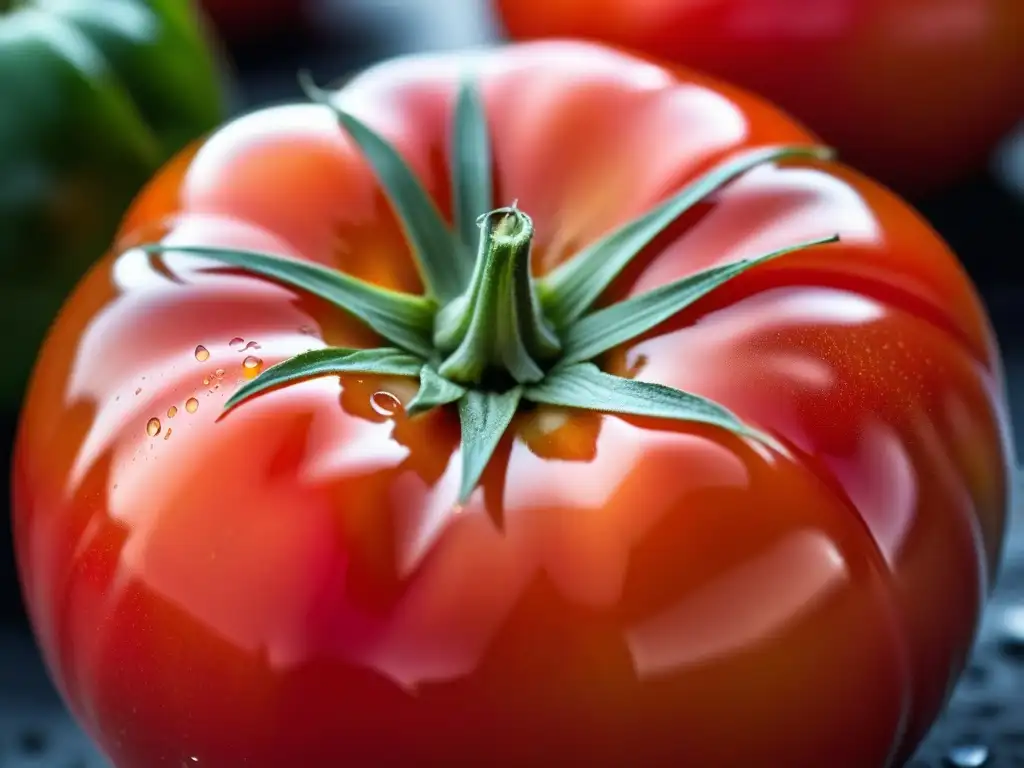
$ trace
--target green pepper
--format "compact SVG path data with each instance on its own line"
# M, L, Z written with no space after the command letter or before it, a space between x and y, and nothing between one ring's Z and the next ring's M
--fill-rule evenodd
M0 326L4 333L5 361L0 370L0 408L17 407L39 346L66 295L108 245L126 208L151 175L173 155L224 119L224 102L217 64L195 6L188 0L0 0Z

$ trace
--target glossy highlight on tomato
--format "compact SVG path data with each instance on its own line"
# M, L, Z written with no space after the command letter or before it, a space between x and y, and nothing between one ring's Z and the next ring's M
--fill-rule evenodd
M924 195L985 170L994 148L1024 116L1024 4L1009 0L669 0L495 0L506 33L515 39L579 37L620 45L709 73L756 92L776 103L840 150L845 161L907 194Z
M265 392L224 415L227 399L259 373L312 348L381 346L376 334L319 298L194 253L147 254L145 243L250 249L328 266L387 288L417 293L424 287L408 241L367 159L323 103L271 107L240 118L170 164L135 201L111 250L71 296L40 354L20 428L13 471L16 546L29 613L51 670L72 711L118 768L197 764L217 768L361 765L678 765L866 768L902 764L936 717L964 664L1001 552L1013 460L1001 364L985 309L952 252L909 206L855 170L824 158L760 164L690 209L632 263L600 301L605 305L709 268L838 234L840 242L788 254L738 276L649 333L601 357L603 371L694 393L719 403L776 441L776 447L711 427L537 405L519 410L472 494L460 503L460 419L451 407L411 417L412 379L361 375L320 377ZM814 138L760 98L591 43L539 42L475 52L416 55L376 65L345 85L331 100L394 144L449 220L452 117L461 78L477 79L491 134L494 198L528 213L534 225L533 269L540 276L731 156L759 146L814 143Z

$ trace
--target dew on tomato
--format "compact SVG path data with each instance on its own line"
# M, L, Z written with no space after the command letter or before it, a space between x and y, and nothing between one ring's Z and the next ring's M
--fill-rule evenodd
M195 348L195 357L198 361L203 362L209 359L210 355L209 350L205 347L200 345Z
M229 342L229 347L233 349L241 349L245 343L245 340L241 337L233 337Z
M384 391L377 391L371 395L370 402L373 411L382 416L389 418L393 416L401 410L402 406L401 402L397 396L390 392Z
M151 417L146 424L146 431L149 436L152 437L159 435L162 427L160 419L156 417Z
M177 406L172 405L168 408L167 415L168 418L174 418L177 413Z
M185 404L185 408L188 413L192 414L196 412L199 407L199 403L198 399L194 397L191 397L186 400Z
M254 378L261 372L263 365L263 360L255 356L249 355L242 362L243 373L246 378Z

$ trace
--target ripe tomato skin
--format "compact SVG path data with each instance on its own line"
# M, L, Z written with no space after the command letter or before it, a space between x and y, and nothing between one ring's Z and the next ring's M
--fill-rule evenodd
M625 46L712 74L757 92L785 109L838 149L846 162L908 194L925 194L985 168L993 148L1024 115L1024 6L1013 0L713 0L704 3L685 0L496 0L504 26L513 38L582 37Z
M965 659L1001 549L1012 458L1000 363L988 320L960 265L927 225L898 199L850 168L826 162L757 168L680 222L613 290L626 296L707 266L839 231L842 241L749 271L646 339L609 355L604 367L710 396L787 443L784 456L714 431L547 409L521 413L470 503L457 507L457 421L447 410L408 420L386 393L407 401L406 382L351 377L310 381L262 396L218 421L221 406L243 377L247 354L268 366L310 346L374 344L361 326L290 290L183 255L152 262L130 246L155 239L267 250L326 263L390 287L416 291L419 283L401 233L368 167L322 106L274 107L239 119L167 166L130 210L115 248L84 280L63 310L38 360L13 462L16 546L29 612L48 663L73 712L119 768L196 763L217 768L409 764L553 764L750 766L776 758L793 768L885 766L908 756L939 710ZM447 216L447 135L457 77L468 68L479 76L493 133L498 200L516 199L537 225L536 267L541 272L740 147L814 139L764 102L691 73L671 71L611 49L577 43L533 43L485 53L422 56L378 66L347 85L340 102L397 144Z

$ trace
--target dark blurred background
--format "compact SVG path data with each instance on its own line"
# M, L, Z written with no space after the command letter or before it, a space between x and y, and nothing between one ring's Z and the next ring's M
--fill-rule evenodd
M315 0L287 3L271 0L207 0L232 81L231 108L234 114L268 104L301 98L294 72L308 68L319 82L330 82L386 56L409 51L457 47L495 40L503 33L485 0ZM1005 354L1016 435L1024 428L1024 272L1018 266L1024 255L1024 129L994 152L990 165L947 190L912 200L959 254L990 309ZM1024 766L1024 552L1019 516L1015 514L1007 556L996 593L988 609L974 657L950 705L912 765L961 768ZM48 681L29 634L18 589L7 523L0 525L0 768L91 768L104 765L65 714ZM17 423L17 412L0 412L0 457L7 468ZM10 498L4 471L2 499Z

